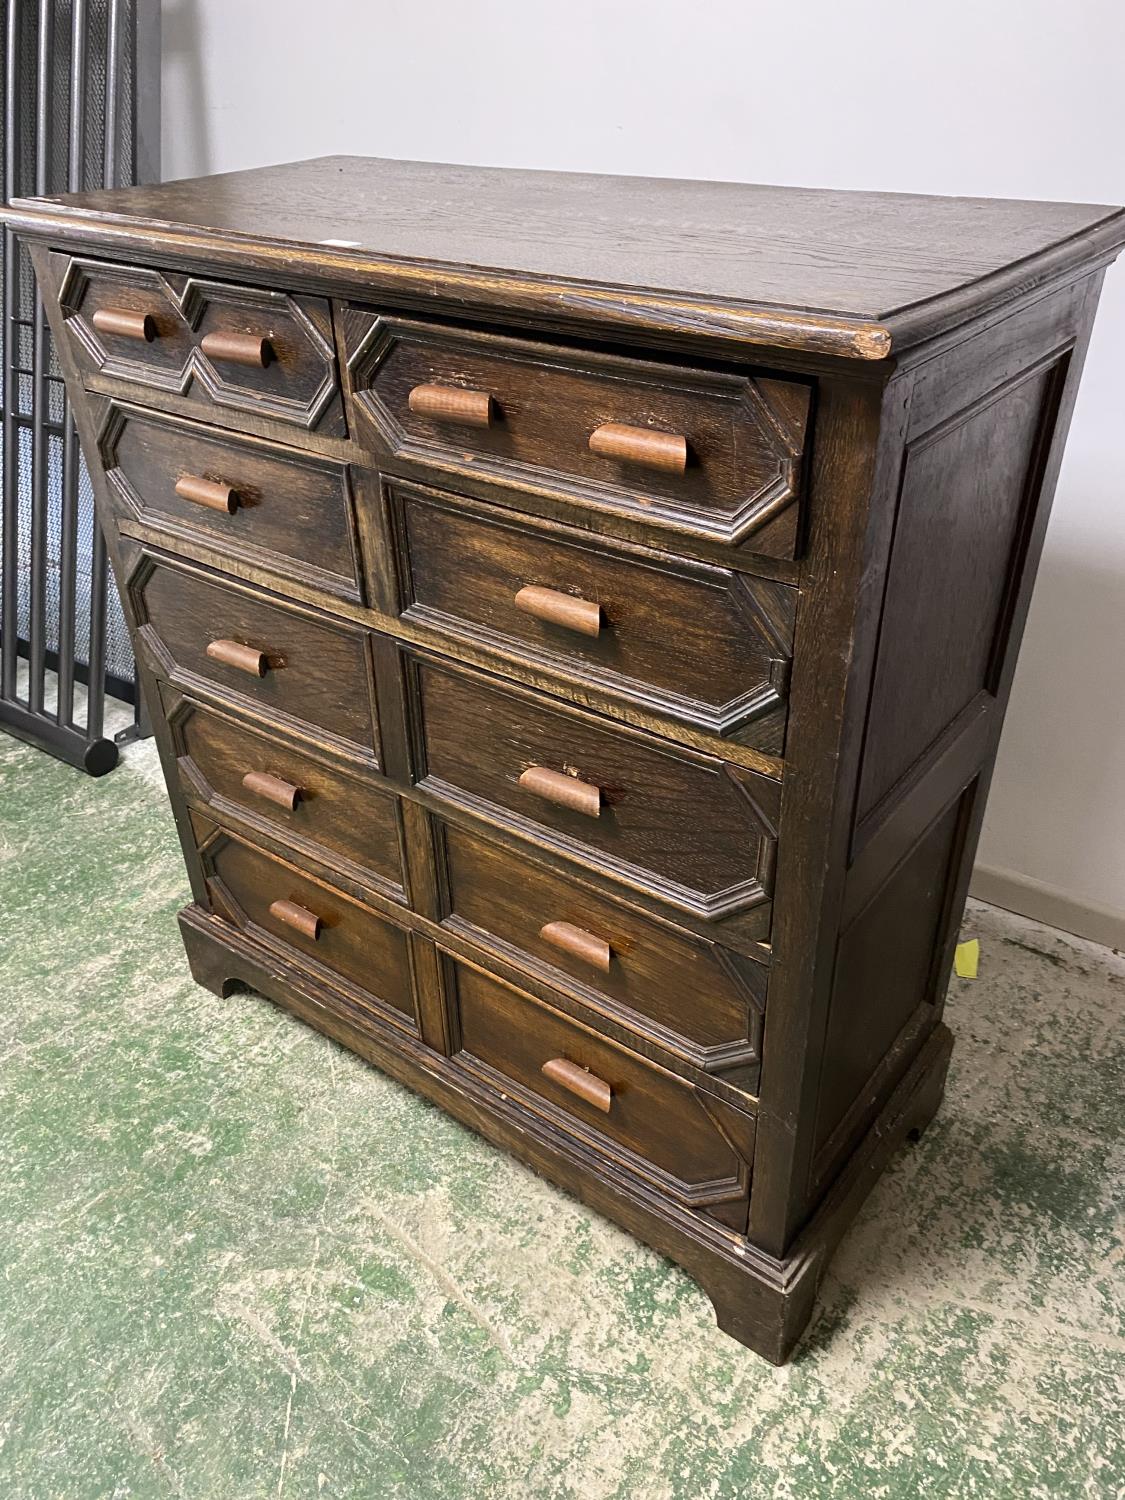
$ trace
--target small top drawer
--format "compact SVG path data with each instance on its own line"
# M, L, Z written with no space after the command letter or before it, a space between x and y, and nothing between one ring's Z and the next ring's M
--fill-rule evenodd
M423 776L418 784L446 806L456 807L618 882L692 919L727 946L755 945L768 938L780 783L722 761L607 722L420 656L413 663Z
M417 1030L408 939L406 933L367 905L201 817L193 815L192 824L212 906L224 919L286 949L286 957L321 966L370 997L362 1005L391 1020L407 1019L410 1030Z
M465 964L447 965L459 1044L458 1061L469 1070L483 1072L488 1082L549 1117L554 1125L609 1156L614 1164L649 1178L674 1198L741 1231L745 1225L755 1128L755 1117L710 1096L628 1050L594 1034L571 1019Z
M604 512L605 529L644 534L675 551L753 553L791 559L797 548L797 506L810 400L809 385L731 370L706 369L432 325L348 309L343 320L353 401L384 450L452 474L467 476Z
M188 795L205 802L221 815L259 823L274 837L331 865L342 866L346 874L398 901L406 900L406 881L398 800L381 781L316 754L309 753L222 715L205 711L184 696L167 708L182 782Z
M782 583L595 542L571 527L543 529L516 522L510 513L398 484L390 489L404 546L404 618L547 668L582 689L590 684L720 739L779 756L783 750L788 675L797 591Z
M332 435L344 435L345 427L335 359L330 308L326 300L212 281L203 278L75 258L67 264L60 292L60 306L77 361L85 374L97 373L186 397L200 407L222 407Z
M575 991L594 1013L614 1018L689 1065L720 1075L736 1086L756 1091L768 967L646 917L620 900L601 895L543 864L514 856L452 824L440 824L441 865L448 907L442 925L500 953L549 983Z
M220 549L224 557L238 557L356 603L365 602L365 592L353 529L351 494L344 466L291 449L225 433L190 422L124 406L115 406L99 438L99 449L106 474L126 513L167 535L166 546L184 537Z
M275 721L373 765L379 763L379 733L370 638L364 631L189 567L144 556L128 583L140 643L148 653L154 670L176 688L231 703L271 725Z

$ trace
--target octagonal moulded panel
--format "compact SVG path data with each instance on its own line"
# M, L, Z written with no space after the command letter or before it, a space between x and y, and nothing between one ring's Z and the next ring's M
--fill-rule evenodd
M74 258L67 263L58 299L77 359L86 372L132 382L188 398L197 403L236 410L331 435L344 433L329 305L321 299L126 266ZM262 360L251 363L213 350L217 336L262 343ZM119 329L113 322L119 314L125 318Z
M387 454L451 475L458 475L506 490L603 513L604 529L614 531L614 518L640 524L657 545L714 556L716 548L792 559L798 546L798 507L812 387L738 370L675 364L409 321L345 307L342 317L352 400L358 423ZM608 432L610 453L599 446Z

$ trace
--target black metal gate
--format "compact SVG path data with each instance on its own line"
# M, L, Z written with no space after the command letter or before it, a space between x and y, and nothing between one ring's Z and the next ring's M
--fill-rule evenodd
M3 250L0 485L0 726L95 775L113 769L121 742L146 731L128 636L94 509L90 479L81 455L52 341L35 288L29 258L6 229ZM160 0L3 0L3 197L41 196L159 178ZM131 720L112 738L106 729L106 693L134 707Z

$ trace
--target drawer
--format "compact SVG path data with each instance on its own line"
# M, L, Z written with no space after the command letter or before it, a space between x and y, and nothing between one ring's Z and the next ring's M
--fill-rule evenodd
M168 713L176 748L181 779L186 791L217 811L260 822L272 835L331 864L342 864L352 876L402 901L406 886L398 799L381 782L294 747L181 697Z
M429 324L348 308L343 319L352 401L375 445L396 457L605 513L611 531L614 515L674 550L692 552L700 545L790 559L797 552L799 499L811 389L807 384L730 369L704 369Z
M797 591L785 585L699 564L656 560L655 556L617 550L575 532L534 528L507 519L503 513L405 486L393 486L390 492L403 545L404 618L544 667L576 685L590 683L709 734L773 754L783 751L788 677Z
M66 263L59 295L60 306L76 360L85 375L99 374L181 396L203 408L218 407L334 436L345 434L329 303L323 299L230 284L195 276L71 257Z
M201 818L192 817L212 909L235 926L284 950L285 958L326 972L361 990L376 1009L415 1019L408 935L367 906Z
M220 548L223 554L299 580L311 586L361 604L365 598L354 531L352 501L345 467L255 440L222 435L211 429L129 407L115 406L99 440L101 459L123 513L164 533L171 547L179 537Z
M552 1008L467 965L449 962L446 967L448 989L452 990L459 1062L549 1119L552 1124L610 1158L615 1165L648 1177L671 1196L740 1230L745 1227L754 1137L754 1117L717 1100L635 1054L595 1034Z
M150 650L155 670L179 688L232 700L269 722L279 720L306 734L311 732L378 764L379 741L369 634L358 627L347 626L184 565L174 565L146 556L128 584L141 641Z
M443 800L533 840L540 847L574 859L712 924L747 917L743 930L761 939L767 935L779 783L723 762L561 707L554 708L532 695L435 661L419 659L414 666L424 739L424 788Z
M454 825L441 825L440 843L448 912L443 925L503 954L545 981L571 989L596 1011L623 1022L692 1065L721 1075L736 1085L756 1090L767 974L766 966L651 920L537 862L516 857Z

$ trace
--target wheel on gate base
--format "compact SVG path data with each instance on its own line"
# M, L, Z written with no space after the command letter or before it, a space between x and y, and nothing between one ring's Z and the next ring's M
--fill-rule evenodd
M117 766L119 759L118 746L111 740L101 738L90 741L83 753L83 767L91 777L99 777L111 771Z

